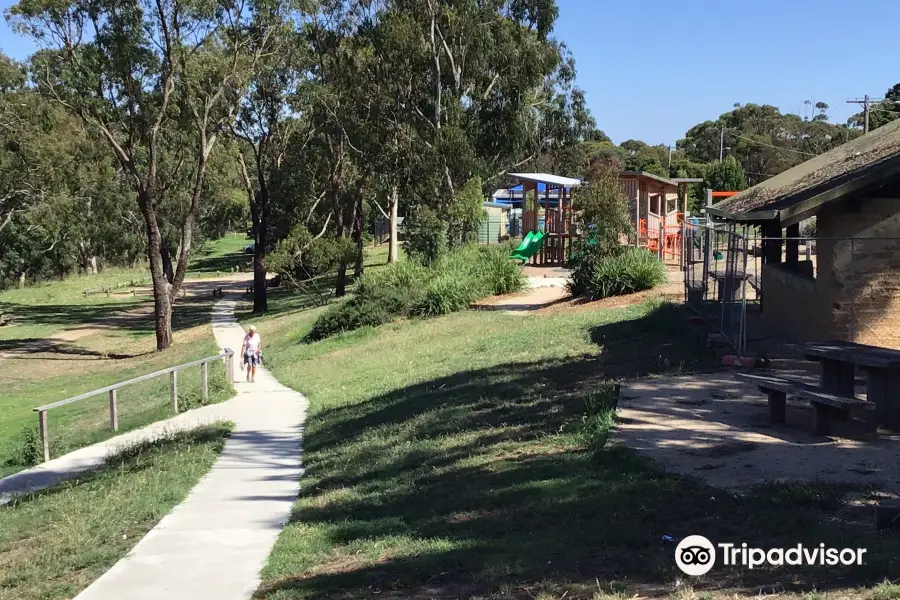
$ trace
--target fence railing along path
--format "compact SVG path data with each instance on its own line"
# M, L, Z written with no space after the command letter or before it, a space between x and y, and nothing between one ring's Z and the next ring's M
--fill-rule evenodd
M208 363L224 359L226 381L234 384L233 358L234 352L227 348L217 355L174 366L101 388L33 409L33 411L38 413L40 434L43 450L44 462L50 461L49 440L48 411L60 407L105 393L109 396L110 425L113 431L118 431L119 427L118 418L118 390L122 388L169 374L170 382L170 399L174 412L178 414L178 373L189 368L199 365L201 377L201 398L203 402L208 401Z

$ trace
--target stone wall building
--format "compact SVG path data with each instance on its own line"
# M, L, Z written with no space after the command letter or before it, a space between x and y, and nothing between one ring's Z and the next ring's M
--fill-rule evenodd
M791 341L842 340L900 349L900 121L895 121L789 170L707 209L712 218L758 226L763 234L763 264L760 280L762 318L769 328ZM799 252L800 222L815 217L817 225L814 260L803 260Z

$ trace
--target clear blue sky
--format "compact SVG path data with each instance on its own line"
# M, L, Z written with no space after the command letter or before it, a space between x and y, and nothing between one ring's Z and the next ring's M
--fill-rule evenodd
M861 108L845 101L868 94L878 98L900 79L900 3L895 0L814 0L557 0L560 11L555 35L568 44L576 59L579 86L586 91L588 103L599 125L617 144L632 137L651 143L673 144L693 125L731 110L736 102L777 105L783 112L799 113L804 99L829 103L831 122L842 123Z
M900 46L896 33L900 17L900 3L893 0L871 0L867 2L778 0L557 0L560 12L555 35L569 45L577 61L579 86L584 89L597 123L617 144L632 137L651 143L673 144L693 125L731 110L736 102L772 103L784 111L800 113L804 99L827 102L832 122L842 123L860 107L846 104L848 97L879 96L900 80ZM29 42L11 33L4 20L0 25L0 49L20 60L35 50ZM0 0L3 11L13 0Z

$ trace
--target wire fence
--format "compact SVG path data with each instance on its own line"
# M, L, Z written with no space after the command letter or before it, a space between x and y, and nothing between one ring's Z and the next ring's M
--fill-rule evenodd
M812 237L768 238L757 236L752 228L718 223L685 224L683 236L681 265L684 272L685 303L718 329L718 334L741 355L747 354L748 342L767 339L789 342L840 340L900 350L900 238L851 237L843 238Z
M737 227L720 225L713 223L684 223L681 247L681 264L684 272L685 302L694 311L716 327L720 336L740 354L746 353L746 325L748 266L748 239Z

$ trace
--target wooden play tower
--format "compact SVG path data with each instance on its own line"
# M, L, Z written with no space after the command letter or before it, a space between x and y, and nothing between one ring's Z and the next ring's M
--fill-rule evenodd
M522 234L543 232L545 236L542 248L526 263L537 266L562 266L568 263L572 253L574 240L580 236L572 207L572 189L581 184L581 180L544 173L516 173L508 175L522 186L523 201L522 224ZM534 203L529 205L527 198L534 191Z

